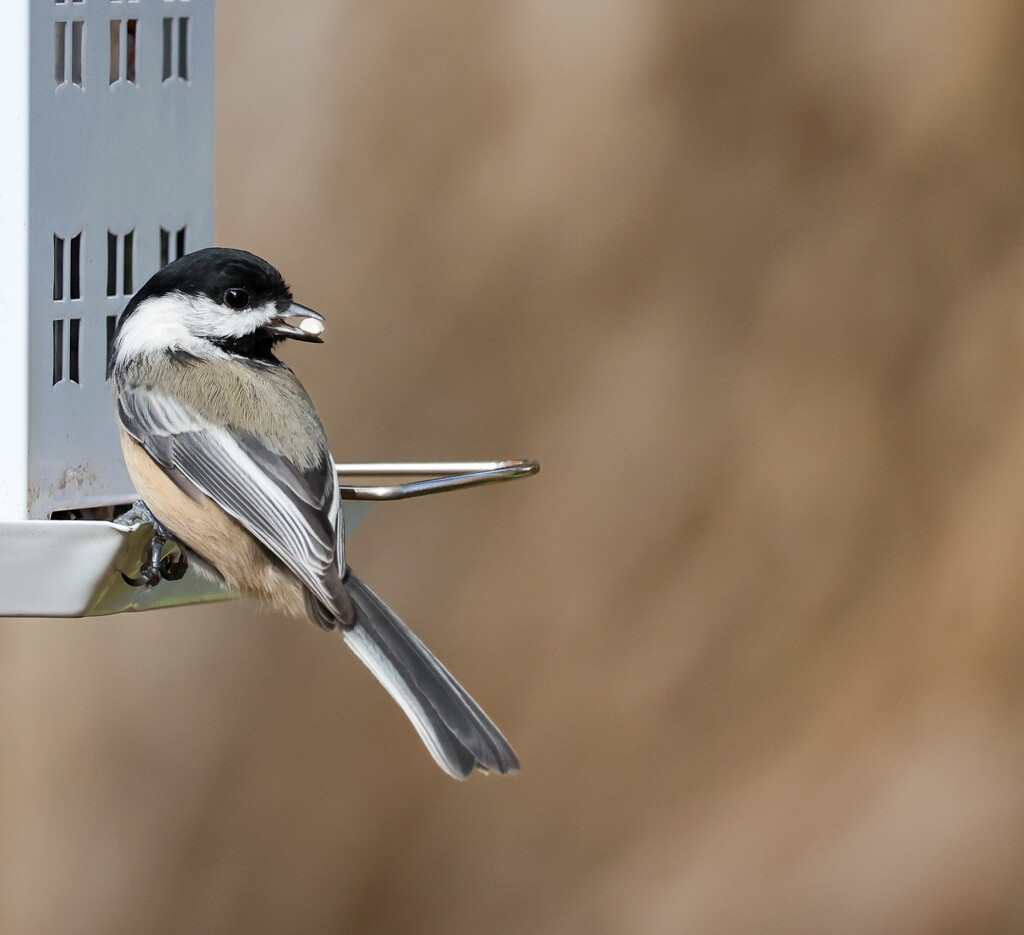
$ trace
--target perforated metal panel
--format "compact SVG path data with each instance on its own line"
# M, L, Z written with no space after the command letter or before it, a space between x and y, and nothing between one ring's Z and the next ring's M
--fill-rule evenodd
M0 238L0 325L11 358L0 376L4 391L0 446L0 520L45 518L53 512L129 501L134 494L122 462L105 368L108 343L114 320L134 291L167 260L213 242L214 0L6 0L0 36Z

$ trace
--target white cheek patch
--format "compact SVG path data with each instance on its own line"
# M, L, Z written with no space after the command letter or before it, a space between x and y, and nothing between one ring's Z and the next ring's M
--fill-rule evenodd
M278 313L274 304L235 312L227 309L205 296L187 296L179 292L147 299L140 303L120 328L115 347L116 356L121 359L173 350L182 350L199 357L227 356L210 340L238 338L254 333L258 328L270 322Z
M275 305L266 305L238 311L228 309L206 296L199 296L185 300L187 306L184 310L184 318L188 331L195 335L210 338L237 338L252 334L260 327L266 324L278 314Z
M176 349L181 349L194 352L208 345L190 333L186 323L186 313L191 300L179 293L145 299L124 321L118 333L115 351L118 358L126 359Z

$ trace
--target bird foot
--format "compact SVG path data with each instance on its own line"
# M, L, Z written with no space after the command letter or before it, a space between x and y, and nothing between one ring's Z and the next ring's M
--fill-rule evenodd
M172 533L156 519L144 502L136 501L130 510L114 521L117 525L132 526L142 523L148 523L154 528L154 534L147 545L145 554L138 576L132 577L121 572L123 580L132 587L153 587L162 580L174 581L182 579L188 568L188 557L184 547L176 541ZM167 555L163 554L168 542L173 547Z

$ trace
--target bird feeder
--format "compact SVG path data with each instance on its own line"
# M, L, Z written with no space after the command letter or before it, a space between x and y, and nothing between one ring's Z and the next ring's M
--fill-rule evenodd
M189 571L182 579L140 589L124 582L138 567L153 530L146 524L126 526L113 522L137 498L122 459L105 363L117 318L134 291L164 264L213 242L214 72L214 0L7 0L0 37L0 275L0 323L6 346L0 455L0 616L87 616L229 598L233 594ZM539 469L534 461L339 465L346 526L351 532L374 500L399 499L525 476ZM392 484L359 486L346 482L350 478L395 478Z

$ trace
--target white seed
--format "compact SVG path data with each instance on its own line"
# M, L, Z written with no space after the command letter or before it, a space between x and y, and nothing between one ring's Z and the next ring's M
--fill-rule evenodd
M318 320L311 318L305 318L298 324L299 329L305 333L312 335L321 335L325 329L324 323Z

